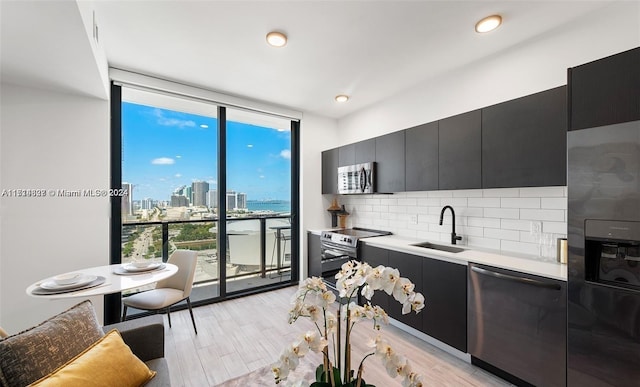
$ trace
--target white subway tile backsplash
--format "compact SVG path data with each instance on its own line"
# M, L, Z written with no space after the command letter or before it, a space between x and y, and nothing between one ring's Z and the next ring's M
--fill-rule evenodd
M550 233L561 234L566 236L567 232L567 223L565 222L555 222L545 221L542 225L542 231L545 233Z
M482 197L483 193L483 189L472 189L468 190L457 190L453 191L453 197L460 197L469 198L478 197Z
M565 221L565 215L563 210L558 210L536 209L520 209L520 219L526 219L548 221Z
M517 188L497 188L495 189L487 189L483 190L483 197L516 197L520 196L519 193L521 191Z
M427 194L428 197L436 198L453 197L453 191L447 190L443 190L439 191L428 191Z
M512 230L495 229L491 228L484 228L484 237L489 238L505 240L518 241L520 240L520 231Z
M501 224L500 228L504 229L529 231L531 228L531 221L525 220L502 219L501 220Z
M563 209L563 210L567 209L568 202L566 197L562 197L560 198L541 198L541 208L546 209Z
M500 206L503 208L541 208L541 203L540 198L500 198Z
M532 187L520 188L520 197L561 197L566 196L564 192L565 187L559 186L557 187Z
M499 219L493 218L473 217L468 217L467 219L467 223L469 226L480 227L501 228L501 220Z
M467 198L441 198L440 201L440 206L444 206L448 205L454 207L454 210L457 207L466 207L467 205Z
M438 224L442 206L451 205L456 213L456 233L464 238L459 244L469 246L531 255L536 259L547 261L551 258L542 255L554 255L553 243L557 237L566 237L567 227L566 218L567 208L566 187L525 187L519 188L431 191L399 193L392 195L355 195L339 197L339 201L351 214L348 219L348 225L375 228L390 231L396 235L449 243L452 219L450 212L445 213L443 227ZM541 233L531 234L532 224L540 224L542 228Z
M497 208L501 207L500 198L490 197L492 198L477 198L473 197L475 198L469 198L468 200L468 204L466 204L470 207L492 207Z
M484 208L484 217L496 218L519 219L520 215L520 209L514 209L492 208Z
M501 244L500 249L504 251L508 251L530 255L539 256L540 252L540 245L533 243L520 242L505 240L501 240Z

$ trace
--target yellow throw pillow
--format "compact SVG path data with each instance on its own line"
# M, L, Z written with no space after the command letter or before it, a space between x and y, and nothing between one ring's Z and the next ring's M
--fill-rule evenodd
M124 387L136 387L141 386L154 377L156 372L149 369L146 364L134 355L131 350L124 342L119 332L113 329L102 338L96 342L76 357L49 375L35 382L30 386L45 387L63 386L68 387L111 387L115 386Z

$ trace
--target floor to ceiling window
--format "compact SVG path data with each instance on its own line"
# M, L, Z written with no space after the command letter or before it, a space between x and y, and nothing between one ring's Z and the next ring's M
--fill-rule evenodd
M119 185L129 193L121 198L111 198L120 203L112 206L112 263L127 263L137 261L165 261L178 248L198 251L198 261L191 300L196 303L220 300L228 296L296 281L298 276L292 273L298 268L296 212L297 208L297 158L295 154L298 123L288 119L242 109L219 107L214 102L126 86L114 86L115 97L121 96L119 105L112 103L112 157L116 157L119 148L120 159L112 161L112 185ZM147 290L141 287L129 293Z

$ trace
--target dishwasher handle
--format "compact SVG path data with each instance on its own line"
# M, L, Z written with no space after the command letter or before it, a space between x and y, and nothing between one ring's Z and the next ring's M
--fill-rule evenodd
M475 272L483 275L490 276L495 278L517 282L538 287L550 289L555 290L561 290L561 286L559 284L546 282L524 277L515 276L507 274L500 273L475 266L471 266L471 270Z

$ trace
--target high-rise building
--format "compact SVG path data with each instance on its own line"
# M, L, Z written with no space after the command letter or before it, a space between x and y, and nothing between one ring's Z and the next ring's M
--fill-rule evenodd
M155 207L154 202L151 198L146 198L141 201L141 209L144 210L150 210L154 208Z
M207 205L207 193L209 190L209 183L202 181L197 181L192 183L192 202L191 202L193 206L203 206L203 207Z
M226 207L227 211L237 209L237 195L235 191L228 191L226 195Z
M238 210L239 209L247 209L247 194L245 193L237 193L236 198L237 196L236 202Z
M174 195L186 196L185 195L185 190L186 186L184 185L179 187L174 190Z
M175 194L171 196L171 207L188 207L189 203L186 197L181 195L175 195Z
M218 206L217 190L209 190L207 193L207 207L212 208L217 208Z
M184 195L187 199L188 203L194 204L193 203L193 198L192 193L193 191L191 186L187 186L184 190Z
M129 216L133 214L133 207L132 202L133 194L132 196L133 185L129 183L123 182L122 185L122 189L126 191L126 194L122 196L122 216Z

